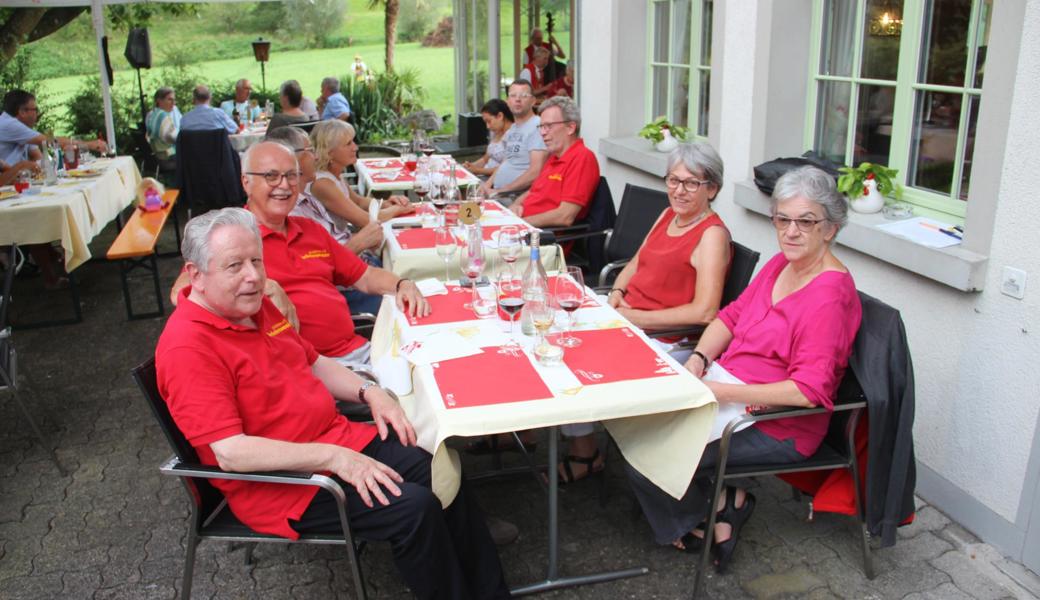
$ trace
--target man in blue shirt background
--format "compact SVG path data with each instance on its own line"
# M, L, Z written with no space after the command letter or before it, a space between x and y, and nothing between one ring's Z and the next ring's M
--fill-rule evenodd
M219 108L230 117L233 115L233 111L237 109L241 118L244 120L254 121L258 119L261 111L259 106L251 106L250 99L252 88L249 80L244 78L236 81L234 99L224 101Z
M323 107L321 115L321 120L335 119L347 121L351 114L351 108L346 98L339 92L340 88L340 83L338 79L334 77L327 77L322 80L321 87L321 96L319 102Z
M36 147L49 139L46 135L34 130L38 116L38 109L34 95L24 90L14 89L5 94L3 100L3 112L0 116L0 164L14 165L24 160L37 160L42 157ZM108 150L104 140L78 141L62 137L53 137L63 147L71 144L102 153Z
M180 131L193 131L223 129L230 133L237 133L238 127L231 118L223 111L208 105L212 94L206 85L198 85L193 91L193 98L194 108L182 117Z

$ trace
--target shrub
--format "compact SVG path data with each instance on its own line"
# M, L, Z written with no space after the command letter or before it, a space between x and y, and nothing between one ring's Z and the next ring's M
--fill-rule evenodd
M45 132L52 131L59 123L53 110L53 104L50 96L41 92L40 80L31 74L35 72L35 58L31 50L22 46L15 57L0 67L0 97L8 91L14 89L22 89L34 94L39 111L39 117L36 127L37 131Z
M435 19L429 0L402 0L400 3L398 28L399 42L413 42L420 41L433 27Z
M84 79L83 83L68 102L67 125L74 135L93 138L105 132L104 110L99 78L95 76ZM118 94L113 90L112 106L117 149L134 149L135 145L131 131L140 118L139 111L139 102L136 91Z
M398 72L374 73L372 78L366 81L356 81L353 77L347 76L340 77L343 84L341 91L350 103L353 114L358 143L374 142L388 138L407 135L407 129L401 125L400 117L422 108L421 103L425 95L424 90L418 84L418 72L413 69L405 69Z
M453 36L453 20L451 16L446 16L437 24L436 28L423 38L421 45L425 47L446 47L454 45Z

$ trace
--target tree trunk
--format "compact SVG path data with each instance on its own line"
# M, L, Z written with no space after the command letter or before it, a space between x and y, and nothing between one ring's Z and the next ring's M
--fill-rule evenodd
M48 10L28 36L27 42L32 42L47 36L53 33L66 25L86 11L86 6L82 7L75 7L53 8Z
M397 34L396 30L399 10L399 0L385 0L385 65L387 73L394 71L394 53Z
M19 47L41 20L48 10L44 8L15 8L0 29L0 67L14 57Z

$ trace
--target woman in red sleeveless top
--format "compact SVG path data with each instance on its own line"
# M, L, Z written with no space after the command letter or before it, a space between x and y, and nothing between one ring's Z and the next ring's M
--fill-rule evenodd
M645 330L663 330L710 322L718 312L731 255L729 232L711 206L723 184L723 163L715 150L707 143L682 144L670 154L668 173L665 179L670 205L660 216L638 252L619 274L608 296L609 303L635 325ZM592 430L592 424L577 424L562 427L564 434L570 437L569 453L559 467L561 481L569 482L603 470L603 465ZM689 357L690 350L679 351L674 348L677 339L663 341L664 348L681 364Z

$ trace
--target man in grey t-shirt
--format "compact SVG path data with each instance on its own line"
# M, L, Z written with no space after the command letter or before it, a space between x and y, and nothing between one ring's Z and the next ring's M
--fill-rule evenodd
M538 130L540 121L533 111L535 100L530 82L519 78L508 87L508 103L515 120L513 125L503 138L505 149L505 158L503 162L483 185L485 191L490 195L512 194L522 192L529 188L540 172L549 154Z

